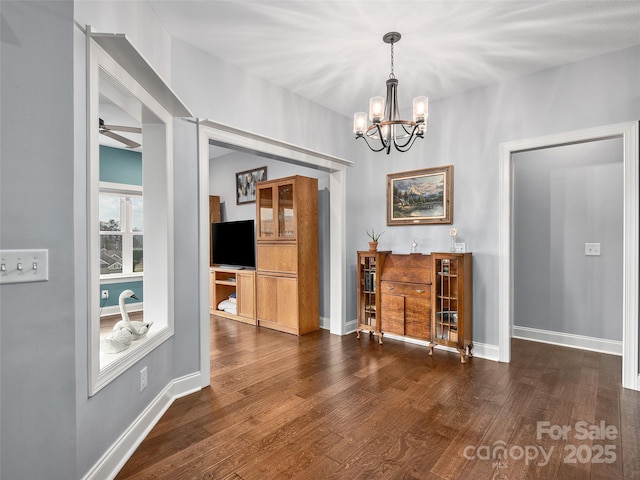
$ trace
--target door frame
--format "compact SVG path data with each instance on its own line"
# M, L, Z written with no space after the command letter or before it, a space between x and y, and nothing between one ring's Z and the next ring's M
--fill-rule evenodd
M503 143L499 147L499 259L498 304L499 362L509 362L511 355L510 343L512 334L513 316L513 165L512 153L613 138L623 138L624 201L623 214L623 329L622 387L640 391L638 339L639 234L639 208L640 192L638 175L639 147L639 123L636 121Z
M197 123L198 139L198 167L199 283L200 353L201 387L210 385L210 337L209 290L209 146L214 145L283 161L329 172L330 205L329 212L331 220L330 237L330 333L340 335L346 334L346 188L346 168L353 165L352 161L308 149L206 119L198 119Z

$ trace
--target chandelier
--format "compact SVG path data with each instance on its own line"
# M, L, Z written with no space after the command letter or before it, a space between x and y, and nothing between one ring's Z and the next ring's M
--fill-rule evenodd
M357 138L363 138L371 150L375 152L385 151L389 154L392 146L401 153L409 150L417 138L423 138L426 128L426 121L428 117L428 98L424 96L414 97L413 102L413 121L400 119L397 98L397 90L398 82L394 74L394 44L400 40L401 36L399 32L391 32L383 35L383 41L391 46L391 72L386 83L386 99L380 96L372 97L370 101L368 118L372 123L367 127L367 114L363 112L354 113L354 132Z

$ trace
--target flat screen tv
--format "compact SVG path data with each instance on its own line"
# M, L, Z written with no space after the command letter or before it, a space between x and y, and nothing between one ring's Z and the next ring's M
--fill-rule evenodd
M212 263L228 267L246 268L255 268L255 224L254 220L243 220L241 221L221 222L212 224Z

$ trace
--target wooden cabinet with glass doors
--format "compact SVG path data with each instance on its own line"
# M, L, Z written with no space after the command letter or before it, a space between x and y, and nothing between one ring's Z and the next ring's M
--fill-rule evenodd
M300 179L305 177L296 176L272 181L259 182L257 189L257 212L258 220L257 235L258 241L296 241L297 211L294 207L298 207L296 200L300 200L301 192L306 190L303 184L310 183ZM317 204L317 179L308 180L316 180L315 195Z
M472 260L471 253L458 254L454 253L432 253L432 270L434 278L432 285L432 309L433 329L429 355L433 355L433 347L436 344L455 348L459 351L462 364L467 362L467 358L471 356L472 344Z
M256 289L257 299L257 319L259 325L293 334L300 335L319 329L319 277L318 254L318 179L301 176L292 176L258 183L256 189L257 259Z
M360 331L368 331L370 335L378 334L378 340L381 345L383 334L381 330L380 299L380 278L378 268L382 268L387 254L392 252L383 252L357 251L357 270L358 274L357 297L358 317L357 334L357 338L360 338Z

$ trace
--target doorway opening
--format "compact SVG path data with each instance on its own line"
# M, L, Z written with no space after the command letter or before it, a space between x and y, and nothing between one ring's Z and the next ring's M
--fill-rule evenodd
M345 300L346 266L344 261L346 248L346 170L353 162L259 135L208 120L198 120L199 193L199 304L201 351L201 387L208 386L210 379L209 290L209 150L211 145L230 149L306 167L328 172L329 202L329 215L331 219L329 246L330 256L329 266L330 274L329 311L328 326L331 333L341 335L345 333L346 304Z
M514 153L523 152L552 147L576 144L614 138L621 138L623 145L623 200L624 204L623 219L622 313L622 387L640 391L638 347L639 340L638 319L638 251L639 244L638 223L640 190L638 176L638 122L627 123L500 144L499 256L499 335L500 361L510 362L510 343L513 330L514 300L514 264L513 193Z
M623 149L621 137L611 138L513 153L513 230L514 296L513 337L622 356L623 178Z

